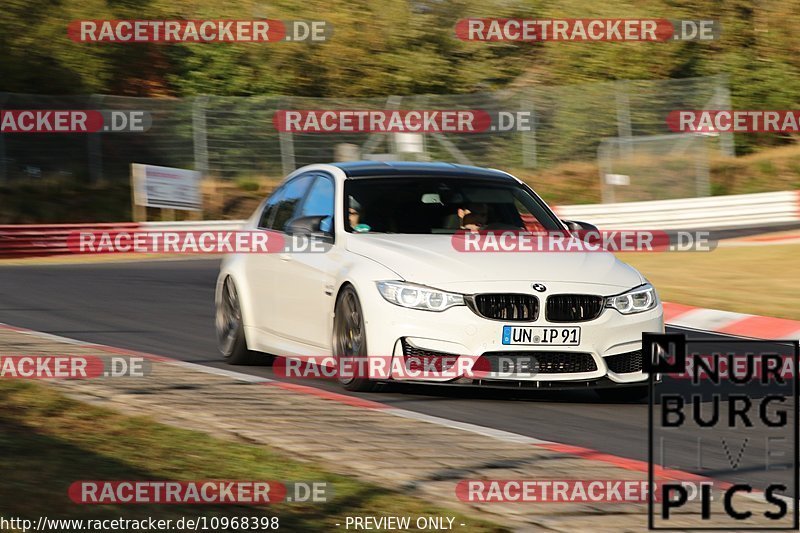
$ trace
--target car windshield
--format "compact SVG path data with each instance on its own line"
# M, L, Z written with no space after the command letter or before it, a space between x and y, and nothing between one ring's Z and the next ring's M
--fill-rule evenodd
M423 234L451 234L461 230L503 230L554 231L562 229L556 217L536 198L517 182L463 177L442 178L426 177L382 177L350 179L345 182L344 196L346 219L345 227L348 232L368 233Z

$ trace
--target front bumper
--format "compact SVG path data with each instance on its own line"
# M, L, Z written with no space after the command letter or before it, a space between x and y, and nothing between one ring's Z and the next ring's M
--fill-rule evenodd
M385 301L375 290L373 297L360 296L365 317L368 354L404 358L404 344L420 351L462 356L476 361L484 354L491 353L511 357L541 353L586 354L594 360L593 370L562 372L529 372L511 375L507 372L483 374L480 384L467 373L460 379L427 375L424 382L492 385L501 387L576 388L643 384L648 377L641 369L631 372L631 366L615 364L609 357L642 350L642 332L664 332L663 309L660 304L653 310L631 315L624 315L613 309L604 309L598 318L589 321L569 323L549 323L543 315L533 322L507 322L480 317L466 306L453 307L443 312L431 312L403 308ZM581 328L580 345L555 347L502 345L502 330L504 325L569 327L576 326ZM394 380L418 381L406 374L392 374Z
M579 381L566 380L556 381L537 380L485 379L479 379L461 378L444 382L435 383L435 387L479 387L483 389L492 389L510 391L568 391L591 390L606 388L634 387L647 385L648 381L617 382L608 377L603 377L595 380ZM404 380L405 383L422 384L430 384L429 381ZM656 384L662 382L659 375L655 380Z

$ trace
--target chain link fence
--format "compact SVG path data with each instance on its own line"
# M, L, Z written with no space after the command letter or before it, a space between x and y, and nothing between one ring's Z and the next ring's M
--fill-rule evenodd
M694 141L683 135L670 136L665 120L668 112L678 109L723 109L731 107L726 77L649 81L631 80L557 87L531 86L490 93L458 95L421 95L372 98L225 97L203 96L179 99L134 98L110 96L48 96L0 93L0 109L47 109L142 110L151 113L151 129L140 133L0 133L0 181L33 180L53 176L90 182L128 180L131 162L200 170L206 176L223 179L278 177L302 165L343 159L385 159L442 160L514 170L547 168L566 162L599 160L600 174L632 174L636 182L649 179L659 184L690 169L695 183L691 195L708 193L698 185L696 171L703 166L689 162L693 157L706 159L710 150L733 156L733 140L730 133ZM411 134L375 133L280 133L272 123L276 110L482 110L492 114L525 112L530 118L526 130ZM677 153L667 146L690 146L680 154L687 162L674 171L652 174ZM629 196L616 192L616 200L639 199L641 192Z
M598 150L599 167L601 178L602 202L607 203L700 197L710 195L709 145L714 142L711 137L692 134L677 134L634 137L608 138L603 140Z

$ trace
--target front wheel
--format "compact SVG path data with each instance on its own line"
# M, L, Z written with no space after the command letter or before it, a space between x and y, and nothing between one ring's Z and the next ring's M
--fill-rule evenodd
M367 349L364 317L357 294L354 288L349 285L342 290L336 303L334 315L333 340L334 356L338 358L363 359L367 357ZM345 376L339 375L338 381L347 390L361 392L371 392L378 386L376 382L367 378L352 376ZM361 365L354 365L355 368L362 368ZM337 365L341 369L345 365Z
M595 392L602 400L619 403L627 403L636 402L646 398L649 392L649 388L646 384L642 386L626 386L596 389Z
M237 290L232 278L227 277L224 282L219 299L216 303L215 318L215 323L219 350L223 355L227 363L234 365L271 365L273 361L273 356L249 350L246 342L239 298Z

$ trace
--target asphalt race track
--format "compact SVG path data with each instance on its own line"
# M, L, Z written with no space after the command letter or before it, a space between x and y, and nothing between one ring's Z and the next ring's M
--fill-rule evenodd
M164 355L200 364L274 378L268 367L229 367L217 352L213 324L213 292L218 266L218 260L185 260L130 263L42 266L9 266L0 268L0 322L71 338ZM614 455L647 461L647 405L603 403L590 391L568 392L516 392L393 385L382 392L369 394L347 393L334 382L302 379L303 384L379 401L395 407L552 441L590 448ZM723 336L686 330L690 337L723 340ZM754 483L767 482L768 474L760 473L747 478ZM731 472L722 471L715 476L725 479ZM695 455L696 451L688 447L683 453Z

